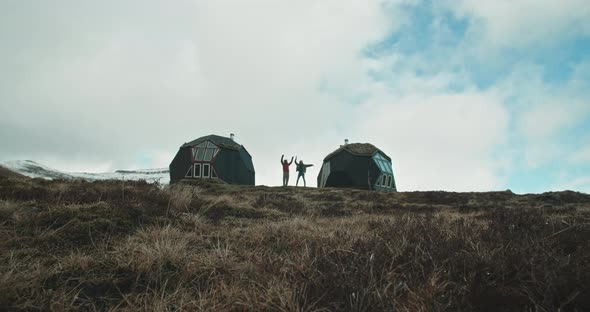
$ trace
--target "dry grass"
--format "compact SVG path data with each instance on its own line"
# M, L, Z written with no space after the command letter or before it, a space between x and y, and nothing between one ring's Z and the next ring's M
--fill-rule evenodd
M251 187L235 187L224 185L175 185L164 190L142 182L116 182L48 181L0 177L0 310L38 310L71 311L85 310L150 311L336 311L587 311L590 304L590 196L572 192L518 196L508 192L470 193L422 192L383 194L352 190Z
M170 187L168 193L170 198L169 203L169 208L176 212L186 212L190 211L191 205L194 202L198 201L201 190L199 187L195 187L181 184L177 184Z

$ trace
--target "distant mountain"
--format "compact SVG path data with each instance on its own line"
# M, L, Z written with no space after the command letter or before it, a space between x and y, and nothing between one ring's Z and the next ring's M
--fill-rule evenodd
M40 178L49 180L58 179L81 179L89 181L104 180L144 180L151 183L158 182L162 184L169 184L169 169L165 168L153 169L127 170L118 170L114 172L98 173L72 172L64 172L51 168L30 160L17 160L0 163L0 166L19 174L33 178Z

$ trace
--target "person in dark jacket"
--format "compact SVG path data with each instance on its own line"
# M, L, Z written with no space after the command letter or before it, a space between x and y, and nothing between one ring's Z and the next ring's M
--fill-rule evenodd
M297 163L297 157L295 157L295 161L297 168L296 166L296 170L298 173L298 178L297 176L296 186L298 186L298 184L299 178L303 178L304 186L305 187L306 186L305 173L307 168L313 166L313 164L304 164L302 160L299 161L299 163Z
M283 154L281 158L281 162L283 169L283 186L287 186L288 185L289 175L289 167L293 162L293 157L292 157L290 162L289 162L285 159Z

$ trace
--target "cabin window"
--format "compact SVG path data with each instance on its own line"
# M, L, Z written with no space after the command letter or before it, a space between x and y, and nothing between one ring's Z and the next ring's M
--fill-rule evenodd
M212 163L215 158L219 152L220 148L216 145L210 141L206 141L196 145L191 149L192 159L194 163L188 173L187 171L186 177L203 178L218 177L214 170Z
M197 148L197 150L195 160L198 161L202 161L203 159L205 149L201 148Z
M200 178L201 176L201 165L200 163L196 163L195 165L194 163L194 168L193 173L194 171L194 177L196 178Z
M214 149L206 149L204 159L204 161L211 161L213 155Z
M387 187L391 188L392 186L392 176L388 176L387 183Z
M391 167L391 163L380 153L376 153L373 157L373 159L376 164L381 172L386 173L393 173Z
M391 164L386 160L381 160L379 161L380 165L382 171L388 173L392 173L391 166Z
M385 171L385 167L383 167L383 165L380 160L376 160L375 162L377 163L377 167L379 167L379 171L383 172Z
M219 147L211 142L207 141L197 145L192 149L192 158L194 162L203 161L209 162L213 160L216 156L219 151Z
M203 164L203 168L202 171L203 169L202 176L204 178L209 178L210 176L210 164Z

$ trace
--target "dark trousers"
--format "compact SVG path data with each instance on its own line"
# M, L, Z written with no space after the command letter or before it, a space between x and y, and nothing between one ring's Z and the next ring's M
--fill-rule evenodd
M299 178L303 178L304 187L306 186L305 173L301 173L301 171L298 175L296 183L296 187L298 184Z

